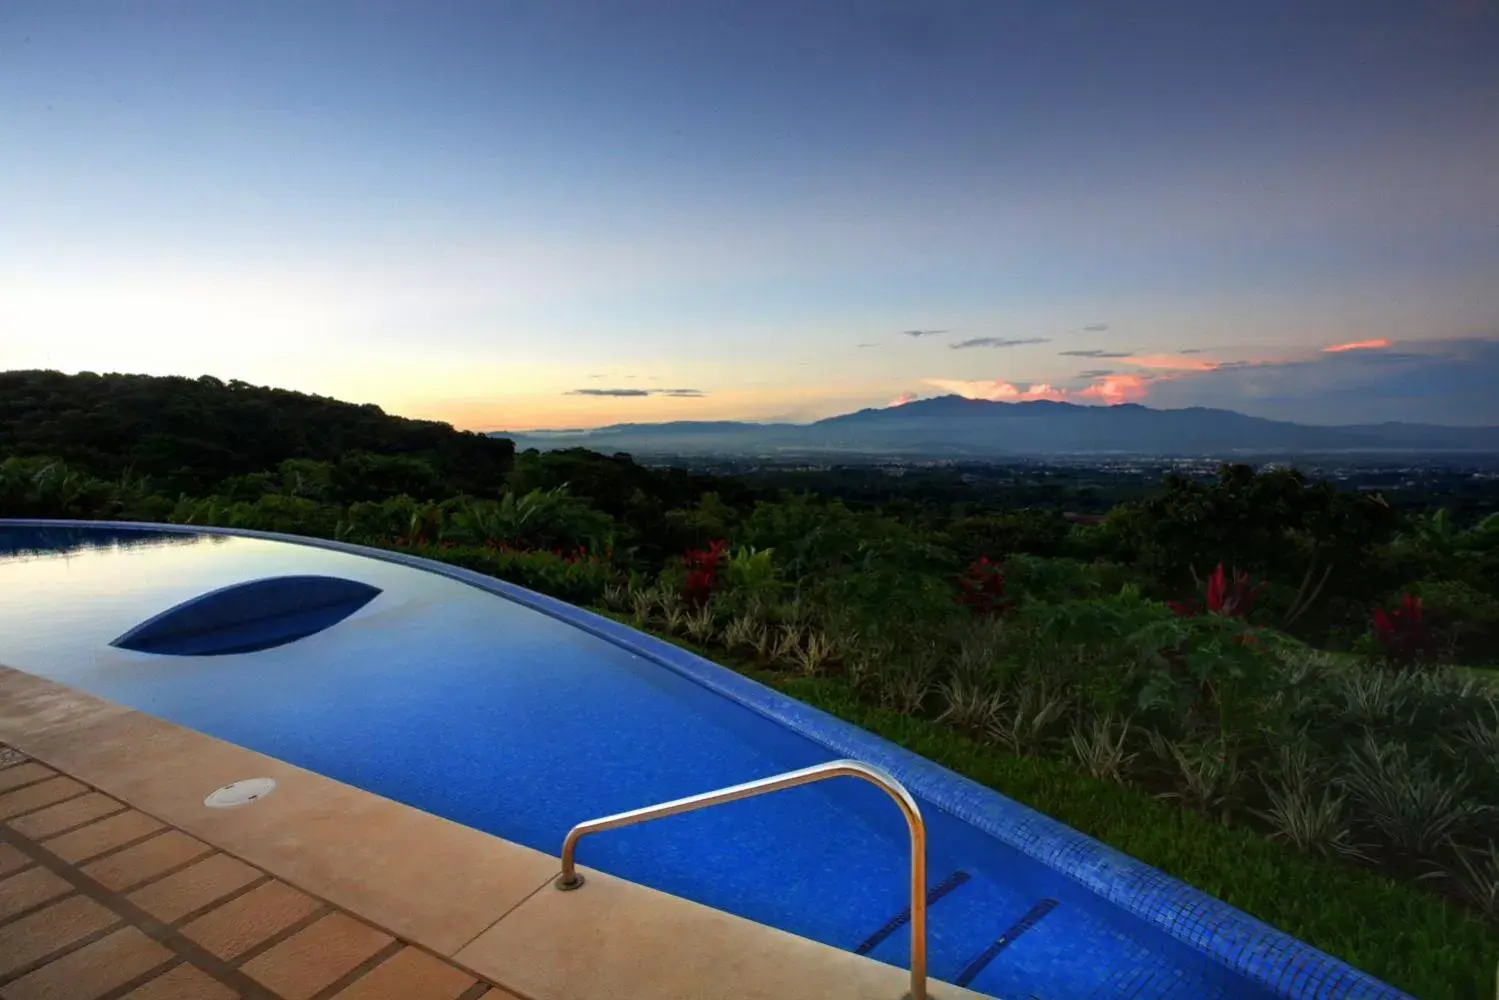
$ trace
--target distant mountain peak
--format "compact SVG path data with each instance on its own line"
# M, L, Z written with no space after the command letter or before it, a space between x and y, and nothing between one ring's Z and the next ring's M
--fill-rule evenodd
M614 425L575 435L558 435L551 432L514 436L518 447L608 447L642 454L713 455L852 455L928 458L1011 458L1019 456L1111 454L1194 457L1227 457L1253 453L1282 454L1375 451L1450 451L1499 453L1499 428L1450 428L1396 423L1342 427L1307 426L1206 407L1173 410L1152 408L1137 403L1086 405L1052 400L996 401L947 394L892 406L867 408L805 424L764 424L728 421Z

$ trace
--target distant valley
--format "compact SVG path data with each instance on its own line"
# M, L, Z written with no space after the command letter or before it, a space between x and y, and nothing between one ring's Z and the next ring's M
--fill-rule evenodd
M806 424L686 421L652 424L618 424L594 429L492 433L513 440L518 449L586 448L607 453L750 456L823 454L907 457L998 459L1007 457L1128 454L1190 457L1211 455L1364 452L1409 452L1499 453L1499 427L1454 427L1393 422L1370 425L1313 426L1253 417L1227 410L1204 408L1165 410L1130 404L1104 407L1042 401L1009 403L944 396L892 407L867 409Z

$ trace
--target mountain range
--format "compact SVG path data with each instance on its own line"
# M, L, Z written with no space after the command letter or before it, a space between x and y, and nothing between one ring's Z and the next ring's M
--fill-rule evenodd
M1458 427L1392 422L1366 425L1314 426L1254 417L1227 410L1207 408L1155 409L1136 404L1086 406L1053 401L994 402L949 395L883 408L870 408L805 424L719 421L711 422L622 423L593 429L493 433L513 440L517 448L554 449L576 447L611 453L708 456L839 455L944 458L991 458L1052 455L1126 454L1192 457L1238 453L1421 452L1499 453L1499 427Z

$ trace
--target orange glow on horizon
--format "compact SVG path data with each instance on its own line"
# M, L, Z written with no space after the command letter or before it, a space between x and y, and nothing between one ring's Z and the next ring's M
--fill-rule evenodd
M562 391L507 392L486 396L443 397L432 394L388 410L402 415L444 421L462 429L522 433L537 430L589 429L624 423L647 424L674 421L759 421L805 423L871 406L892 405L889 384L850 382L791 383L774 386L721 386L689 376L680 381L704 386L701 398L658 395L627 397L575 395ZM901 393L898 402L913 402L917 393Z
M1369 340L1350 342L1326 347L1322 349L1322 353L1339 353L1351 351L1381 349L1390 347L1392 343L1389 339L1378 338Z

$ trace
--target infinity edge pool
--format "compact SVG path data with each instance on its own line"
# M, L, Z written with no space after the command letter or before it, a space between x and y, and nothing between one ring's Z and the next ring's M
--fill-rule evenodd
M303 545L393 563L440 575L504 598L582 630L685 677L837 753L879 766L897 778L914 794L1085 887L1100 898L1212 958L1248 981L1284 997L1402 998L1403 993L1229 905L1019 803L883 739L683 649L592 612L476 572L400 552L273 532L133 522L0 519L0 526L153 531L199 535L216 534Z

